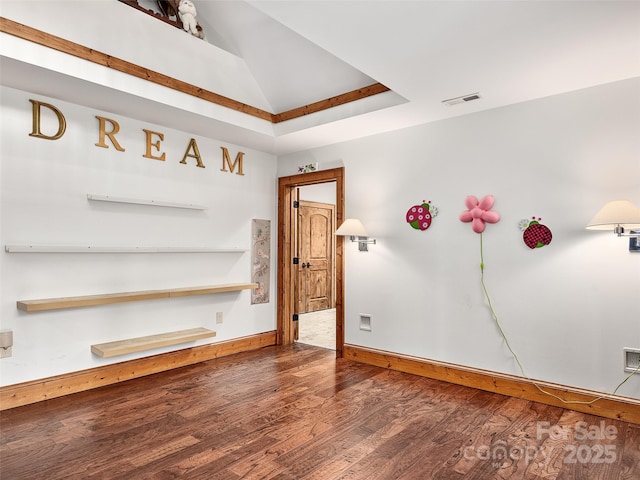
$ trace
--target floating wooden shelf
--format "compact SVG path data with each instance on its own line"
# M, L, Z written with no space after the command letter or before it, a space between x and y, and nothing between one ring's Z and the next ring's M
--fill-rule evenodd
M188 296L213 294L230 292L248 289L254 289L260 286L256 283L241 283L239 284L215 285L209 286L180 288L176 289L171 289L169 295L171 298Z
M73 246L65 245L5 245L5 251L8 253L242 253L247 251L246 249L228 248L192 247L134 246L87 246L77 245Z
M17 309L27 312L32 312L75 308L147 300L190 296L231 292L257 288L259 284L253 283L238 283L234 284L227 284L159 290L117 293L94 295L17 301Z
M101 357L110 357L142 351L160 347L180 344L206 338L216 337L216 332L200 327L191 329L134 338L99 344L91 345L91 352Z

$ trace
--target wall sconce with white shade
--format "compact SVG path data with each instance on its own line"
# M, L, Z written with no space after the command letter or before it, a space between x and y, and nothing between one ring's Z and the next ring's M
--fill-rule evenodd
M640 238L640 233L633 230L640 230L640 208L636 207L633 203L627 200L617 200L608 202L603 206L589 222L586 227L588 230L611 230L618 236L632 237L634 240ZM630 233L625 233L626 229Z
M368 251L368 244L376 244L376 239L369 239L367 231L359 219L350 218L345 220L335 232L335 236L349 236L352 242L358 242L359 247L359 251Z

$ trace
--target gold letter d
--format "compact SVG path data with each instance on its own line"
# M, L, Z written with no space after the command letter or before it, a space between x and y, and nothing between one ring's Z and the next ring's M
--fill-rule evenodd
M28 135L34 137L52 140L56 140L62 137L66 130L66 121L64 116L57 108L50 104L37 101L31 99L29 100L32 104L32 132ZM52 136L46 135L41 132L40 125L41 121L40 110L41 106L47 107L55 113L58 119L58 130L56 134Z

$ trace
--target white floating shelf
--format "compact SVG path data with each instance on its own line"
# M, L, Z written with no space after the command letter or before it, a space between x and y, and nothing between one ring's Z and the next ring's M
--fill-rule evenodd
M59 245L5 245L5 252L10 253L242 253L247 251L246 249L230 248L188 247L163 247L141 246L77 246Z
M200 210L206 210L207 207L201 205L186 203L169 202L165 201L141 199L118 197L107 195L87 194L87 199L91 201L113 202L117 203L136 204L154 206L177 208Z

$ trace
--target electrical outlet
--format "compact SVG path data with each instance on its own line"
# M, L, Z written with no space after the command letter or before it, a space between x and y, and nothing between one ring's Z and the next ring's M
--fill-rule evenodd
M624 372L632 372L639 371L640 365L640 349L634 348L623 348L624 358Z
M223 312L217 312L216 315L216 323L218 324L222 324L223 322Z

